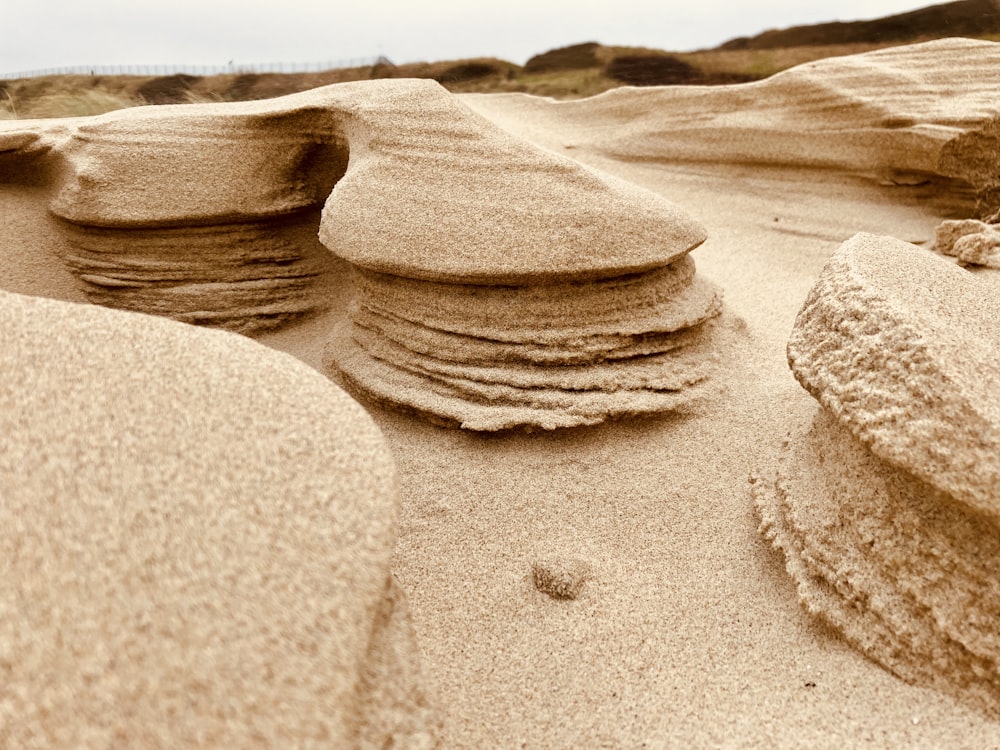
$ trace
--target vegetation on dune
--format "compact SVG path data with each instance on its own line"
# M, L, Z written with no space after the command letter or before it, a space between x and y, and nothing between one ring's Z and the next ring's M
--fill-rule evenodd
M719 47L720 50L766 49L855 44L883 45L950 36L968 36L977 37L1000 34L1000 3L996 0L959 0L868 21L832 22L767 31L752 37L742 37L728 41Z
M0 119L25 119L90 116L146 103L122 87L113 85L104 85L99 81L94 81L88 76L54 76L10 82L0 82Z
M192 91L191 86L201 80L201 77L181 73L172 75L155 78L146 81L137 88L137 94L141 99L150 104L170 104L186 102Z
M527 61L524 67L524 72L529 74L544 73L556 71L581 70L602 66L597 53L602 45L596 42L587 42L555 49L534 56Z
M387 78L431 78L455 93L521 92L558 98L588 97L622 85L719 85L762 79L790 67L826 57L860 53L888 46L958 35L1000 41L1000 0L961 0L876 20L797 27L733 40L715 49L681 53L645 48L606 46L593 41L550 50L530 58L523 67L493 57L396 65L384 59L371 66L307 73L238 73L202 77L183 74L155 77L129 76L52 76L0 82L0 119L90 115L141 104L242 101L271 98L336 83Z

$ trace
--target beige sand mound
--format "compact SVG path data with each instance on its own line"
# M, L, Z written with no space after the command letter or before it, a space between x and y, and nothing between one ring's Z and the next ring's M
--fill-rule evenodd
M313 236L319 209L327 202L321 237L337 254L362 268L414 277L466 281L479 277L491 283L569 275L582 278L644 271L679 257L705 239L700 227L658 197L624 182L603 178L500 131L477 116L432 80L383 80L331 86L262 102L137 107L90 118L0 123L0 173L31 171L49 186L53 215L65 220L67 263L95 303L250 333L276 327L322 308L323 251Z
M907 681L938 687L994 717L1000 717L1000 640L995 625L1000 617L1000 530L995 523L913 476L878 459L828 412L821 409L809 431L792 434L773 474L758 476L752 489L762 521L761 532L785 554L788 573L795 579L803 606L832 625L865 654Z
M1000 717L1000 641L995 628L1000 612L996 583L1000 575L1000 462L1000 318L996 302L1000 281L991 271L979 276L903 241L870 235L856 235L831 257L797 318L788 346L788 361L798 381L824 405L810 433L792 438L772 479L756 482L754 490L764 533L784 554L804 605L834 625L868 655L904 678L940 686Z
M0 662L4 667L0 743L7 747L143 747L246 746L429 747L434 729L419 672L405 599L389 577L398 502L394 464L380 433L360 407L312 369L239 336L126 313L0 292L0 528L4 574L0 579Z
M800 312L788 345L789 364L798 381L877 455L985 514L1000 516L1000 339L1000 279L992 273L977 275L902 241L860 234L848 242L831 258Z
M333 253L352 264L358 297L349 322L338 327L327 349L327 364L351 385L378 401L427 416L439 423L488 432L521 427L555 428L595 424L611 417L674 409L689 401L710 370L712 346L690 347L698 356L677 356L694 327L708 340L715 329L701 325L721 311L721 294L714 285L696 277L688 253L705 239L703 227L659 196L517 140L465 110L444 115L425 108L418 126L400 123L390 139L372 149L393 154L346 173L325 205L320 238ZM420 185L422 189L373 200L373 185Z
M562 147L602 153L625 160L702 161L713 163L791 165L848 170L904 183L941 178L951 183L938 189L960 192L971 187L978 195L984 216L1000 208L1000 120L997 107L997 91L1000 86L1000 43L956 38L890 48L803 64L756 83L711 87L682 86L616 89L586 100L559 102L514 94L470 96L465 98L479 112L510 120L518 131L518 120L532 123L542 138ZM552 132L573 130L569 139L552 140Z

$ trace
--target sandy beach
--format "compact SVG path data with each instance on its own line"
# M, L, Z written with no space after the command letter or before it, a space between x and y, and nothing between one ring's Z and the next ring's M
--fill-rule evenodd
M407 597L424 684L436 709L441 748L894 747L1000 748L1000 721L948 692L902 681L801 607L783 555L761 536L749 477L776 464L785 440L809 427L819 406L788 369L786 346L797 315L830 256L858 231L896 238L930 251L939 222L973 215L975 197L904 168L886 169L730 158L718 144L719 159L673 158L627 128L661 109L661 142L670 143L670 105L639 89L624 89L590 100L561 104L520 95L461 95L457 102L516 138L664 198L707 229L707 239L691 252L699 276L723 290L722 338L710 394L675 412L623 418L584 427L481 432L444 427L350 389L383 434L397 470L399 507L391 574ZM71 252L64 222L50 212L51 182L33 184L26 171L0 153L0 289L86 305L89 298L61 259ZM323 301L319 308L274 329L250 332L259 343L293 356L337 383L345 382L326 359L331 330L348 318L355 295L348 262L328 254L315 237L320 215L314 208L294 230L322 269L307 293ZM552 597L537 586L538 570L575 581L574 598ZM718 88L740 97L749 85ZM618 128L620 136L611 148L606 134ZM843 147L818 139L816 149ZM631 156L620 145L635 138ZM861 77L863 60L851 69Z

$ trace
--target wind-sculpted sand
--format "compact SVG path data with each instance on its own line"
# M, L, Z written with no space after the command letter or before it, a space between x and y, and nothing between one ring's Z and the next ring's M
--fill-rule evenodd
M0 656L4 669L0 743L5 747L175 747L226 746L431 747L436 729L431 703L422 682L406 601L389 571L399 502L393 459L379 431L359 406L333 384L295 359L233 334L200 329L153 317L2 292L0 296L0 364L4 377L0 414L0 560Z
M994 715L1000 715L1000 641L995 627L1000 611L996 582L1000 569L997 520L1000 509L1000 305L1000 280L992 273L978 276L905 242L860 234L844 245L831 259L799 315L788 347L791 370L823 407L808 433L790 438L775 479L754 484L765 533L785 554L805 605L842 631L851 642L901 676L943 686Z
M1000 745L996 624L997 391L996 134L1000 44L949 40L809 64L760 83L712 88L620 89L586 101L560 103L515 95L454 97L429 81L388 80L335 86L269 101L142 108L81 120L0 122L0 607L0 747L247 746L507 748L672 747L989 747Z
M277 326L322 307L319 249L300 230L324 200L319 241L354 268L358 298L355 312L332 334L328 367L340 370L351 387L376 399L474 430L495 430L521 426L552 428L598 423L609 417L676 409L700 394L709 376L714 326L705 323L721 311L721 291L696 278L688 253L706 239L703 227L661 197L520 141L472 113L434 82L413 80L337 86L262 103L197 107L145 107L60 126L37 124L4 135L9 149L51 171L51 210L66 234L65 260L93 302L246 332ZM425 340L443 337L450 341L450 358ZM557 365L574 359L579 366L575 373Z
M968 191L977 196L983 216L1000 209L1000 115L996 91L1000 49L996 43L967 39L944 39L921 44L893 47L860 55L825 59L793 68L759 82L735 86L620 88L588 100L562 102L520 95L501 94L483 97L476 109L487 114L493 104L530 123L542 123L552 133L572 129L572 137L557 141L562 148L594 151L624 160L798 166L874 175L898 183L942 180L939 191Z
M516 266L506 257L507 268L489 285L477 261L470 264L471 283L414 278L432 273L429 265L407 270L409 277L356 269L353 277L358 297L349 319L340 325L328 349L329 360L355 387L389 404L397 404L468 429L492 431L522 426L552 428L594 424L611 417L677 409L703 393L719 356L714 319L721 311L721 292L714 284L695 277L694 263L685 253L704 238L703 232L668 205L657 206L652 196L618 188L617 193L634 193L634 214L599 199L608 188L598 183L593 195L583 194L561 206L563 215L529 231L539 244L532 261ZM635 248L638 263L657 265L625 273L617 265L580 264L580 257L595 243L606 241L590 236L599 227L613 249L621 226L628 241L644 242L659 252ZM506 248L502 236L516 237L516 217L492 211L480 223L492 237L483 247ZM566 253L573 261L560 271L556 263L546 269L545 250ZM449 242L474 242L467 234L453 239L443 232L427 241L440 243L445 256ZM583 239L561 228L568 221L585 229ZM512 202L520 214L531 216L533 207ZM641 215L642 202L650 203L648 219ZM394 255L400 244L389 244L387 254ZM339 250L338 238L326 242ZM480 194L493 194L487 185Z

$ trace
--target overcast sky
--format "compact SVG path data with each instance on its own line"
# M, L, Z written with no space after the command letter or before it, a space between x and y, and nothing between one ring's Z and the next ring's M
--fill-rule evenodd
M528 57L548 49L586 41L683 51L714 46L730 38L798 24L879 17L935 4L933 0L607 0L425 0L414 2L402 0L65 0L0 0L3 34L0 43L0 73L73 65L188 63L202 65L265 62L307 62L385 56L396 63L492 56L523 64Z

